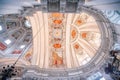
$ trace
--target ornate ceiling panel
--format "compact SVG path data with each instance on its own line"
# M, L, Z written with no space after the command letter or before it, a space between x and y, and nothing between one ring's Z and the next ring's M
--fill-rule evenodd
M3 57L8 57L12 58L10 57L15 57L15 58L19 56L20 55L22 54L20 53L24 53L25 49L29 47L27 46L30 45L32 37L32 31L30 27L26 27L26 26L23 21L25 20L21 17L14 15L5 15L1 17L0 18L0 37L1 35L0 40L0 55Z

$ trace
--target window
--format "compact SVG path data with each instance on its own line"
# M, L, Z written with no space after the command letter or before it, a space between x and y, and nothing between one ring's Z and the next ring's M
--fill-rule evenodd
M26 45L21 45L20 47L22 50L25 46Z
M100 80L106 80L106 79L102 77Z
M87 78L87 80L105 80L105 79L101 73L99 72L96 73Z
M0 24L0 31L2 31L2 26Z
M31 23L27 20L25 22L25 26L29 28L31 27Z
M11 41L12 40L8 39L4 41L8 46L11 42Z

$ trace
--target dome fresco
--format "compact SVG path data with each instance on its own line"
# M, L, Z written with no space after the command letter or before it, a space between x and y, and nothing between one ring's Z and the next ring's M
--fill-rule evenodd
M101 33L99 29L98 25L94 18L86 13L82 12L83 13L75 13L77 14L69 13L43 13L39 11L35 13L34 12L33 16L28 16L26 17L31 24L33 33L33 54L31 60L31 64L39 66L41 68L73 68L82 66L88 63L96 54L96 53L100 46L101 42ZM42 19L41 17L42 15Z

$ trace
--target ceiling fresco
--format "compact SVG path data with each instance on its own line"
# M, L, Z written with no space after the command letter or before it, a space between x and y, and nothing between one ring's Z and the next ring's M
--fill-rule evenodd
M79 14L67 13L44 13L37 11L39 12L34 13L33 16L28 16L26 17L30 22L32 26L33 36L33 53L32 57L31 62L32 65L36 65L40 67L41 68L72 68L82 66L88 63L96 54L96 53L100 46L101 42L101 33L97 23L93 17L92 16L85 13L84 12Z

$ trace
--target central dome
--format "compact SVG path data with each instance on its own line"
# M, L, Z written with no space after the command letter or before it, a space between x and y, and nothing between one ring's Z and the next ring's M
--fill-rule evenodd
M37 11L31 16L27 16L26 18L28 19L32 26L33 40L33 44L32 53L33 51L31 62L32 65L36 65L40 67L41 68L48 68L46 69L53 68L62 69L71 68L80 67L87 64L88 63L94 58L100 46L101 42L101 32L96 21L93 16L90 15L84 12L80 13L44 13L41 11Z

